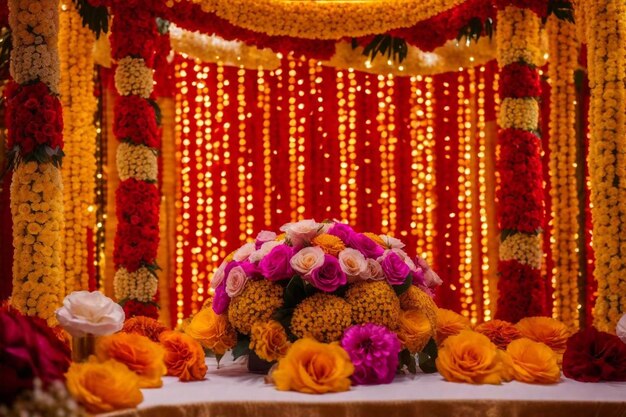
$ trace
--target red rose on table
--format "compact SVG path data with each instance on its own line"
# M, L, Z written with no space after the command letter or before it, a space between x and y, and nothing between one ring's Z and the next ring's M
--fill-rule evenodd
M566 350L563 357L563 371L566 377L584 382L613 381L626 381L626 345L617 336L604 332L599 331L592 327L578 332L568 339Z
M68 347L61 342L47 325L40 319L24 316L16 311L3 308L0 312L0 382L0 403L10 403L22 390L32 389L34 378L39 378L44 384L57 380L65 380L64 374L70 365L70 353Z

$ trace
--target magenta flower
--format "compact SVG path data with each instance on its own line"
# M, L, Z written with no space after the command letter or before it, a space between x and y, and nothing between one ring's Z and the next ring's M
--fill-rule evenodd
M352 326L345 331L340 345L347 351L355 369L352 379L356 385L368 385L387 384L393 381L399 362L398 356L401 349L401 344L396 334L383 326L369 323L365 324Z
M370 238L363 234L359 233L355 233L351 235L346 243L351 247L360 251L366 258L370 258L375 259L383 255L384 249Z
M390 285L401 285L405 282L411 271L409 267L399 255L388 250L381 262L381 266L386 277L387 281Z
M316 288L326 292L332 292L336 290L341 286L347 284L347 277L345 273L341 268L340 264L336 257L326 254L324 256L324 263L319 267L312 270L309 274L305 275L304 279L308 281Z
M220 285L216 288L213 297L212 303L212 307L215 313L219 315L225 313L228 309L231 299L228 295L226 291L226 279L224 279Z
M262 275L267 279L271 281L276 281L291 278L295 273L291 266L290 261L294 253L293 248L284 244L274 247L259 263L258 268Z
M356 233L349 225L342 223L337 222L329 229L327 233L331 235L335 236L341 239L344 243L348 243L348 242Z

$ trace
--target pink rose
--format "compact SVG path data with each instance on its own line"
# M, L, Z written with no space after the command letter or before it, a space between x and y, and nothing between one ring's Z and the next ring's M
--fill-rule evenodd
M229 274L226 281L226 292L231 298L236 296L240 294L243 290L248 280L246 273L241 266L236 266L230 270Z
M399 248L391 248L390 251L397 254L406 264L412 272L416 272L417 270L418 269L416 265L413 261L405 251Z
M269 241L262 244L260 248L252 253L249 257L249 262L257 262L261 261L264 257L276 247L283 244L283 241Z
M395 252L391 250L387 250L379 260L387 281L391 285L402 285L411 273L410 269L402 258Z
M380 281L385 279L385 276L381 266L376 260L370 258L366 260L367 262L366 268L361 272L360 277L364 280Z
M347 248L340 252L338 257L340 266L347 276L349 281L353 281L354 279L359 277L362 272L367 268L367 262L365 258L362 253L355 249Z
M290 264L290 261L293 256L294 248L291 247L284 244L282 244L273 248L260 262L258 266L261 273L265 278L271 281L276 281L290 278L294 275L294 271Z
M280 230L286 233L287 240L291 242L292 246L299 247L309 244L314 237L318 234L322 227L322 225L311 219L303 220L293 223L289 223L282 226Z
M324 264L321 266L315 269L309 274L304 277L304 279L311 283L316 288L326 292L332 292L336 290L341 286L347 284L347 278L345 274L342 270L337 259L333 255L324 254Z
M308 274L314 269L323 265L324 261L324 253L322 249L318 247L306 247L297 252L290 260L291 265L294 270L304 275Z
M269 231L261 231L257 236L255 240L255 249L259 249L262 245L264 243L270 241L274 241L277 237L276 233Z
M251 242L247 243L241 247L234 253L233 258L235 261L240 262L247 260L252 253L256 250L255 245L255 243Z
M214 274L213 278L211 280L210 284L211 288L215 289L221 284L225 277L225 270L228 263L228 262L224 261L217 269Z
M433 288L440 285L444 282L442 280L434 270L432 270L426 260L418 256L417 255L416 260L417 266L423 271L423 275L424 285L429 288Z

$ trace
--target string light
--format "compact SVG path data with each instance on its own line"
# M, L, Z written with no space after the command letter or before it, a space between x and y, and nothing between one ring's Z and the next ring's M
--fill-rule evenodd
M347 75L348 79L348 89L347 104L349 137L348 138L346 151L349 169L347 182L348 192L348 199L349 211L348 218L353 225L357 220L358 212L357 194L358 190L356 178L359 168L357 160L356 147L357 137L356 122L356 110L355 105L357 85L356 75L354 70L350 68Z
M257 81L258 89L257 106L262 110L263 118L262 132L263 142L264 192L263 210L264 214L264 224L266 228L270 228L272 224L272 193L271 154L271 137L270 130L271 108L270 100L271 98L271 91L270 86L266 79L265 72L262 68L257 71Z
M349 200L348 199L348 156L346 136L347 126L346 124L347 120L346 100L344 91L345 87L344 71L337 71L337 80L338 118L338 133L339 155L340 169L339 188L341 221L348 219Z

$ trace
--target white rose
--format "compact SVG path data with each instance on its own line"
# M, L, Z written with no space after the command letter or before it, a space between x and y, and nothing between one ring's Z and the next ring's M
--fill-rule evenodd
M341 269L345 272L349 279L352 278L359 277L364 271L367 267L367 262L363 254L359 251L355 249L350 248L346 248L338 254L339 262Z
M292 268L304 275L308 274L314 269L324 265L324 253L322 249L318 247L306 247L297 252L290 261Z
M255 240L258 242L266 242L275 240L277 236L276 233L269 231L261 231L257 236Z
M303 220L293 223L289 223L282 226L280 230L286 233L286 236L293 246L303 246L310 243L313 238L319 233L322 225L311 219Z
M250 255L256 250L255 245L253 242L249 242L251 243L247 243L241 247L234 253L233 258L235 261L240 262L244 261L249 258Z
M238 266L231 269L228 275L226 283L226 292L231 298L236 296L240 294L243 290L248 280L248 278L243 268Z
M226 266L227 266L227 262L225 260L215 271L210 283L211 288L216 289L222 282L225 277L224 275Z
M390 249L399 248L397 249L401 249L406 246L403 242L396 238L386 235L382 234L378 236L383 240L383 241L386 247Z
M89 334L100 336L108 335L117 332L122 329L125 318L125 314L123 308L105 295L98 291L91 292L87 291L75 291L64 298L63 306L56 311L56 317L62 327L74 337L79 337Z
M263 243L259 249L251 253L248 259L251 262L258 262L264 258L272 249L279 245L283 244L283 241L270 241Z
M622 340L622 342L626 343L626 314L624 314L619 321L616 328L616 333L618 337Z
M380 281L385 279L385 276L381 266L376 260L372 259L367 259L366 261L367 263L366 268L361 272L360 277L364 280Z

